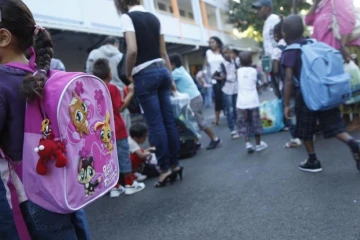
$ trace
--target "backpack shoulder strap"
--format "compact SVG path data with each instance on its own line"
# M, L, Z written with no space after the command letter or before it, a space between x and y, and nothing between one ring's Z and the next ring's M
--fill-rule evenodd
M284 51L293 50L301 50L302 47L301 44L296 43L294 44L288 45L284 50Z

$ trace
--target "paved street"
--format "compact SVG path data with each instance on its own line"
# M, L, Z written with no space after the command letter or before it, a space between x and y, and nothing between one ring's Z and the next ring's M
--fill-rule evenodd
M107 196L91 205L86 210L92 236L96 240L108 239L113 240L220 240L310 240L314 239L329 240L360 240L360 198L359 189L360 177L347 147L334 140L317 139L318 156L322 162L324 171L317 174L299 172L297 164L306 157L304 148L288 150L283 148L283 144L290 138L287 132L264 136L263 140L269 144L269 148L263 152L250 155L246 154L243 139L231 141L224 117L220 126L213 129L222 139L224 144L221 148L211 151L201 150L195 157L182 161L184 168L184 180L162 189L152 188L155 179L146 180L147 188L142 192L132 196L121 196L116 199L111 199ZM209 142L205 135L202 140L205 145ZM213 111L207 111L208 117Z

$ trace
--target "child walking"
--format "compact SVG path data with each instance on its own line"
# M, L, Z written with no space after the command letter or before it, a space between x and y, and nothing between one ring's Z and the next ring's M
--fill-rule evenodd
M191 99L190 106L193 111L195 115L196 120L201 130L205 132L211 140L207 148L209 150L215 149L221 144L221 140L217 137L208 125L205 120L202 111L204 103L201 94L195 84L194 81L190 75L182 65L181 55L177 54L174 54L169 56L170 61L172 69L172 74L177 88L179 92L183 93L187 93Z
M273 77L277 80L282 99L284 94L284 85L285 75L284 71L281 66L281 57L283 52L287 46L282 33L283 20L281 17L281 21L274 27L274 38L278 45L273 50L271 56L273 63L273 73L272 71ZM286 127L288 127L291 138L288 142L285 143L284 148L295 148L301 146L301 140L295 137L295 116L292 116L292 120L286 119L284 116L284 120ZM295 101L292 95L290 102L290 104L294 109Z
M49 73L51 60L53 53L53 45L49 33L43 28L37 25L28 7L20 0L0 1L1 18L0 23L0 32L1 36L0 45L0 148L4 154L0 154L0 239L50 239L54 240L75 239L90 239L88 226L84 211L80 210L69 214L59 214L45 209L27 199L22 182L21 176L13 169L8 169L9 163L4 156L5 155L17 163L22 162L23 150L24 130L26 99L35 99L42 96L44 84ZM25 53L30 52L34 60L34 49L36 54L36 67L26 58ZM12 182L13 188L8 188L7 183L11 173L12 179L19 179ZM18 92L21 88L23 95ZM14 193L18 196L14 199Z
M259 152L267 148L268 146L265 142L261 141L261 134L263 134L262 122L260 117L260 113L259 109L260 103L256 85L257 83L257 71L252 66L252 54L249 52L241 52L240 55L241 68L237 71L238 85L238 96L237 100L238 118L238 127L239 133L245 137L246 148L249 154L255 151ZM254 148L250 141L250 137L255 135L256 147Z
M232 139L236 139L240 137L236 129L236 123L237 117L236 110L236 106L238 90L238 85L236 73L237 68L235 62L232 58L232 51L228 46L224 46L221 51L224 61L223 63L224 69L221 73L220 79L224 81L224 85L222 89L223 94L223 98L228 125Z
M134 94L134 90L131 84L129 88L130 92L128 93L126 97L123 102L119 89L114 85L110 84L111 78L111 72L109 63L107 59L98 59L93 66L93 74L103 80L108 88L110 93L113 106L115 127L116 142L117 148L119 165L121 174L123 174L124 178L125 191L119 183L115 188L110 191L110 198L119 197L124 191L126 195L131 195L140 191L145 188L145 183L139 183L133 179L132 167L129 155L129 151L128 136L126 126L121 114L128 106Z
M308 156L299 166L300 170L310 172L318 172L322 171L321 164L316 155L314 144L313 137L316 132L317 121L319 121L324 137L327 138L335 137L349 146L355 160L358 170L360 170L360 146L358 141L356 140L346 132L344 123L341 117L340 110L336 108L324 111L312 111L305 104L303 96L307 92L302 92L301 88L297 87L294 88L294 77L301 82L301 69L302 67L301 54L300 50L286 50L282 56L281 64L285 70L285 84L284 107L284 113L287 118L292 118L290 111L290 99L294 89L296 98L295 108L296 122L295 136L303 140ZM305 44L307 43L303 36L304 30L303 21L301 17L297 15L291 15L285 19L283 25L283 31L285 40L288 45L296 43Z

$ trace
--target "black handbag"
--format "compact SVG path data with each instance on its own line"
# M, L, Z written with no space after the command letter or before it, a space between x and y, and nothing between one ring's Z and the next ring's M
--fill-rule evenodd
M124 38L123 43L123 56L117 67L118 75L120 80L127 86L131 84L131 82L127 79L126 74L126 50L127 52L126 42Z

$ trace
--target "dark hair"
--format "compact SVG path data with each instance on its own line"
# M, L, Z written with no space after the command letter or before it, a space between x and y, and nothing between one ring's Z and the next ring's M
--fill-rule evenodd
M232 48L233 53L237 55L238 56L240 52L239 50L233 49Z
M109 44L113 45L118 44L120 43L118 38L116 37L108 36L110 37L107 37L104 41L104 46L105 44Z
M231 50L230 46L226 45L225 45L221 48L221 52L224 50Z
M209 39L212 40L214 40L217 44L220 50L223 46L223 42L220 40L221 39L215 36L213 36Z
M276 35L280 37L281 39L282 37L282 33L283 23L283 19L281 16L281 21L277 24L275 25L274 30L274 35Z
M140 5L140 0L114 0L115 5L117 10L120 14L127 13L129 11L128 6L131 6Z
M252 53L250 52L244 51L240 53L240 61L242 66L244 66L248 67L252 66Z
M182 60L181 56L177 53L173 54L169 56L170 63L176 66L176 68L178 68L182 66Z
M292 14L293 15L289 15L283 22L283 32L285 33L285 37L289 40L295 40L299 39L303 37L304 30L304 26L302 18L298 15Z
M93 65L93 75L94 75L99 78L103 80L104 80L110 76L111 70L109 65L109 61L107 59L101 58L97 60L96 60Z
M131 126L129 132L130 132L130 136L133 138L139 138L143 137L147 134L148 130L146 126L142 124L135 124Z
M24 54L29 51L30 47L34 47L36 55L36 63L38 71L36 71L34 75L29 75L24 78L21 88L21 92L29 99L31 99L42 96L44 87L50 68L50 63L53 56L53 44L51 40L50 35L46 30L39 29L38 33L35 35L36 24L32 14L28 7L20 0L8 0L4 1L0 1L1 17L0 28L5 28L11 33L13 37L17 39L18 46L15 46Z

